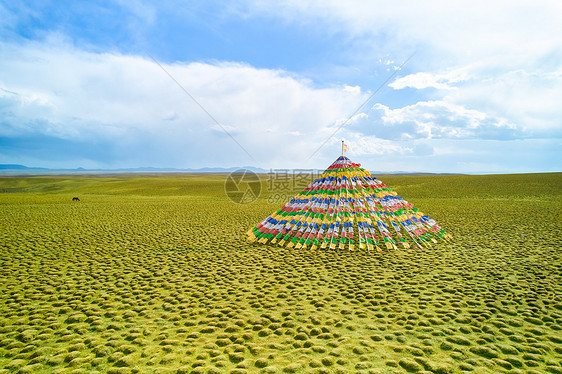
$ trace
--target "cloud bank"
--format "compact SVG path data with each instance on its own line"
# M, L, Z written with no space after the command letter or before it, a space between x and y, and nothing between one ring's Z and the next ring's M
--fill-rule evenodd
M263 159L271 162L281 155L272 155L273 147L304 156L306 147L299 146L307 137L314 138L316 129L341 117L363 97L361 90L345 86L330 88L316 88L308 81L296 78L282 71L259 69L240 63L184 63L162 64L165 71L148 57L86 52L63 45L57 46L32 43L23 46L3 45L4 52L0 67L5 72L0 83L0 138L23 145L27 142L36 149L44 138L45 145L54 139L80 150L79 144L90 144L77 154L78 160L68 160L67 165L105 166L90 156L98 146L113 156L122 160L117 166L125 166L130 159L137 159L157 166L198 167L203 162L212 166L223 165L227 156L230 162L242 164L250 162L244 152L223 132L224 127L256 160ZM166 71L219 122L219 126L168 76ZM54 152L52 160L45 159L44 165L58 164L64 152Z

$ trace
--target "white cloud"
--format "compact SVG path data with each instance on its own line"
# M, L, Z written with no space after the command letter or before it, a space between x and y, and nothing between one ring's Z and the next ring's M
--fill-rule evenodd
M162 65L257 161L252 161L152 60L143 57L105 53L101 54L82 51L63 44L30 43L25 45L2 44L0 61L0 136L15 137L46 136L67 141L102 145L120 151L120 162L130 162L135 156L141 159L133 166L141 162L153 163L150 153L166 166L184 167L206 165L244 164L253 163L264 167L275 160L275 149L283 149L286 154L304 155L315 141L316 130L345 116L351 107L365 99L359 87L314 88L310 83L278 70L257 69L248 65L235 63L176 63ZM302 140L296 144L295 137Z
M523 132L520 136L551 137L556 134L561 135L562 131L562 108L560 104L562 100L562 66L555 71L537 71L531 72L522 69L500 72L477 72L481 79L464 85L461 90L448 92L445 99L452 102L472 107L484 112L491 116L502 116L512 123L516 123Z
M560 143L546 139L504 140L483 140L449 139L445 141L437 139L424 139L403 141L399 140L388 143L379 139L357 134L358 138L367 143L367 147L372 147L366 152L356 152L357 145L352 135L346 134L346 141L350 143L350 149L349 156L352 160L361 162L362 166L370 170L376 170L386 172L399 171L422 172L492 173L504 173L508 171L514 173L523 173L535 170L548 171L559 171L562 166L561 160L552 160L552 155L560 147ZM384 148L388 144L390 149ZM505 169L508 164L510 169Z
M303 1L287 0L279 2L248 0L250 14L259 15L265 14L283 17L289 21L323 29L328 33L346 35L350 42L361 47L355 53L361 60L377 61L381 65L402 61L414 51L417 52L405 68L416 73L400 76L389 86L397 90L407 88L420 89L433 88L438 91L421 92L418 101L440 101L482 112L491 120L497 119L498 127L510 127L515 124L522 131L518 136L552 137L561 135L562 97L562 2L545 0L456 1L450 2L435 0L421 2L412 0L389 4L383 1L370 1L352 0L345 2L334 0L311 0Z
M396 140L421 139L511 139L519 135L517 127L504 118L498 117L492 117L483 112L445 101L422 101L415 104L393 109L385 105L378 103L374 105L369 115L364 114L360 120L356 121L349 126L350 130L369 136L376 136L381 139Z
M346 144L348 144L349 153L353 156L376 155L401 155L411 153L414 149L410 146L401 145L396 142L371 136L366 136L363 134L352 132L347 132L346 137Z
M420 89L430 87L445 90L440 101L458 107L471 107L490 118L497 117L500 123L510 123L509 128L517 127L519 131L518 136L522 138L527 137L545 137L560 136L562 132L562 122L558 119L562 117L562 108L559 104L562 100L562 67L554 71L540 71L530 72L523 69L503 71L489 70L482 66L474 66L450 73L418 73L406 76L390 84L391 88L398 89L409 87ZM469 79L470 75L479 79ZM465 117L469 119L470 115Z
M292 0L276 1L248 0L248 13L253 14L265 14L283 17L290 21L311 25L316 25L329 33L346 32L356 37L379 36L383 33L398 44L424 47L438 50L442 57L445 51L448 63L452 57L475 60L492 55L502 55L506 53L529 57L546 52L559 45L562 40L560 29L562 22L562 3L548 0L488 1L481 0L471 1L453 1L431 0L422 2L410 0L390 4L384 0L366 2L361 0L351 0L344 2L336 0Z
M424 72L417 73L408 75L404 77L400 78L389 84L389 86L395 89L400 89L408 87L419 89L430 88L443 89L447 90L456 88L450 84L466 81L469 77L466 68L462 69L459 69L443 73L435 74Z

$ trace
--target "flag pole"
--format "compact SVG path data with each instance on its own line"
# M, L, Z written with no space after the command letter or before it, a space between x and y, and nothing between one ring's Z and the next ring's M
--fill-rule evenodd
M342 150L341 154L343 157L344 153L344 142L342 139Z

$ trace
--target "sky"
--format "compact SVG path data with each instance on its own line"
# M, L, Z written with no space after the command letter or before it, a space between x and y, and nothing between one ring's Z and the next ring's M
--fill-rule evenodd
M292 0L184 1L107 0L99 1L42 0L0 0L0 164L21 164L32 167L63 168L188 168L253 166L268 169L325 169L340 155L342 139L348 146L347 156L369 170L390 171L470 173L562 172L562 2L549 0L443 1Z

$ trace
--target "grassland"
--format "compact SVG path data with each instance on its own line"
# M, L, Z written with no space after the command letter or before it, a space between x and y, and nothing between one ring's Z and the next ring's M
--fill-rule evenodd
M386 183L453 234L455 241L421 251L389 251L380 253L292 250L271 246L249 245L244 238L247 230L279 207L267 203L267 191L253 204L237 205L228 200L223 190L224 176L202 175L32 177L0 178L0 373L132 373L359 372L382 373L426 372L441 373L562 373L562 231L559 218L562 208L562 173L533 175L380 177ZM77 195L81 202L70 201Z

